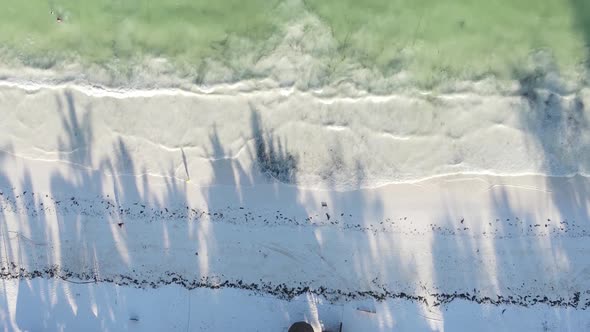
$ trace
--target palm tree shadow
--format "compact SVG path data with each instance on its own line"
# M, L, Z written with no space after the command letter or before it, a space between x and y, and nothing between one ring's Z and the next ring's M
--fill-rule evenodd
M56 103L60 112L60 117L63 129L65 133L65 138L60 137L58 143L62 159L63 159L75 164L82 165L90 164L92 161L90 152L92 151L92 128L91 124L92 120L92 110L87 110L80 120L75 104L73 94L69 91L64 94L66 103L65 108L60 97L56 97Z
M296 183L296 178L298 160L297 157L288 152L281 140L270 133L263 130L259 113L252 105L250 105L251 111L250 125L254 139L254 155L250 157L256 161L259 170L263 175L281 182L290 183Z

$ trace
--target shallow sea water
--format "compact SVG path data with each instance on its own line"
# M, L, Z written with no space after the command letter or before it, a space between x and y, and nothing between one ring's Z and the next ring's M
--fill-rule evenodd
M467 0L420 1L398 0L336 1L304 0L245 1L228 0L216 1L164 0L160 1L116 0L76 1L66 0L4 1L0 15L2 26L0 30L1 59L5 67L21 66L64 73L62 80L78 79L113 86L170 86L179 79L186 83L198 85L235 82L245 80L270 78L282 85L297 85L301 90L350 82L360 88L378 93L389 93L403 86L433 89L450 81L476 81L488 78L501 81L531 79L549 72L572 81L584 80L589 55L590 33L590 4L582 0L515 1L501 0L483 2Z

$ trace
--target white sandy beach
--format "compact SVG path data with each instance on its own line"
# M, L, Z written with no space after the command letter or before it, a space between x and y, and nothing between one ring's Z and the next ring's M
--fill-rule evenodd
M464 330L484 326L490 330L586 330L590 325L586 312L590 306L589 215L590 134L588 130L588 91L562 97L542 90L533 100L517 95L418 95L341 97L292 89L232 90L193 93L169 91L118 92L70 86L5 86L0 89L0 263L2 267L0 326L5 330L72 330L81 325L87 330L226 330L243 325L244 330L285 331L293 320L306 319L320 328L335 331L343 321L343 331L436 330ZM152 320L160 312L166 319Z

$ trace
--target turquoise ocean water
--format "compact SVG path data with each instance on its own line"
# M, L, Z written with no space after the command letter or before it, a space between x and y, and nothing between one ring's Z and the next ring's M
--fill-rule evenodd
M433 89L450 81L476 81L489 78L500 81L536 79L549 71L569 81L585 82L590 53L590 2L582 0L513 1L509 0L480 1L468 0L393 0L342 1L298 0L203 1L181 0L142 1L138 0L55 0L5 1L0 12L0 56L4 68L30 68L37 72L50 71L56 80L80 80L115 86L164 86L182 83L197 85L271 79L282 85L296 85L303 89L347 83L378 93L387 93L404 86Z

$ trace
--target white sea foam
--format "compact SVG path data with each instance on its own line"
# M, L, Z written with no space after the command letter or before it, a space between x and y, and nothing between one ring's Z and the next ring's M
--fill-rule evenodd
M211 173L202 169L215 169L217 159L229 160L252 175L260 171L280 174L287 172L293 176L280 180L306 186L321 186L329 184L345 189L415 181L456 173L507 175L540 174L554 176L567 176L590 173L590 135L587 131L589 111L583 107L590 102L586 90L570 97L539 91L537 99L532 101L517 95L480 95L469 93L434 96L407 95L342 97L320 95L294 89L286 96L281 88L243 91L239 85L219 85L210 91L192 92L174 89L124 91L85 86L65 85L23 84L5 81L1 84L2 114L0 146L10 146L13 153L25 158L46 158L77 163L93 169L100 169L100 160L116 155L119 143L126 144L132 164L114 168L112 172L124 174L140 173L141 169L164 176L173 165L179 166L182 148L192 173L204 183L209 182ZM75 158L77 150L88 150L86 158ZM79 133L67 132L78 127ZM261 143L266 151L258 150Z

